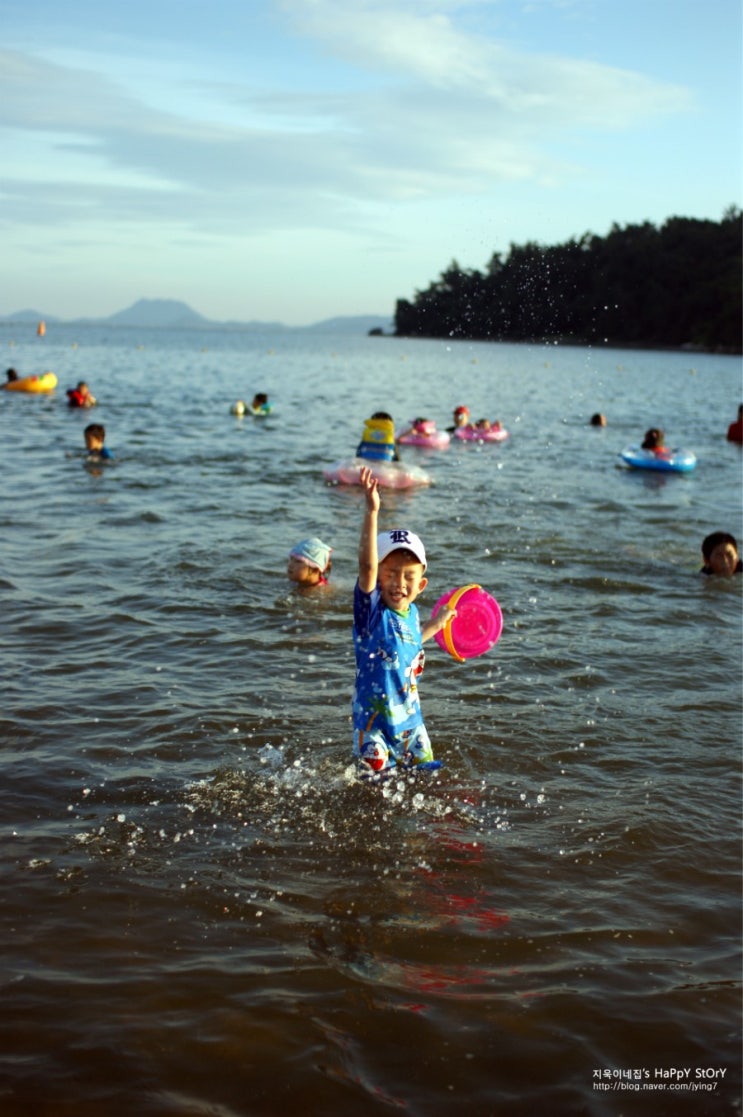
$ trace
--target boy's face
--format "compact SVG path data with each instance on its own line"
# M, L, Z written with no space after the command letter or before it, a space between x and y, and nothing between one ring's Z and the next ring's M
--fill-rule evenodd
M90 451L100 451L103 446L103 439L96 435L90 432L86 432L84 436L85 438L86 448Z
M713 573L727 576L731 576L735 573L739 558L738 552L734 545L728 541L719 544L713 548L709 556L708 565Z
M404 612L428 584L421 563L408 558L403 551L393 551L378 566L378 583L383 603L388 607L399 612Z

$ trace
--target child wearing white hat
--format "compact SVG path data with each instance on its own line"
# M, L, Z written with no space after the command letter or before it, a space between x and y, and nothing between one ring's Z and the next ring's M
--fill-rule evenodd
M456 611L443 607L435 618L421 624L415 600L427 585L425 548L419 537L407 528L377 533L380 498L377 481L367 467L361 469L360 482L367 498L359 548L359 573L354 592L354 644L356 659L356 676L353 700L354 755L360 760L364 776L380 776L398 765L433 769L441 766L435 759L422 716L416 679L423 669L423 643L443 628Z

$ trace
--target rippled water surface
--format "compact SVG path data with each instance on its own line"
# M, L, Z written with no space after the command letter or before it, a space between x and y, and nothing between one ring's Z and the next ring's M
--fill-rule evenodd
M23 375L54 368L61 382L53 397L0 393L1 518L3 1000L0 1107L7 1117L264 1117L295 1112L347 1117L403 1112L418 1116L740 1114L740 940L741 582L700 577L700 539L717 528L741 537L741 449L724 441L742 394L740 362L732 357L444 343L344 336L107 330L53 326L44 341L5 329L6 361ZM369 412L386 408L399 425L421 413L445 426L458 403L503 422L512 434L506 444L404 452L433 476L430 489L383 494L382 526L410 525L427 543L430 582L422 610L454 585L478 581L497 596L506 618L502 640L488 655L459 665L431 643L421 687L423 710L443 771L425 780L359 785L350 769L351 601L362 494L323 483L322 467L352 453ZM618 452L654 424L700 458L694 474L668 476L619 469ZM289 547L314 533L335 547L329 591L301 595L284 577ZM94 469L82 459L84 425L101 420L116 462ZM265 422L231 416L230 403L267 390L275 410ZM100 402L95 412L69 412L63 391L85 377ZM587 426L593 411L607 412L606 429Z

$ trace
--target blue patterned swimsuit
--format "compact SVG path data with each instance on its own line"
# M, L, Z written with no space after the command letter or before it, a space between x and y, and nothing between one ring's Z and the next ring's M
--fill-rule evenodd
M354 592L354 622L353 633L356 662L356 677L353 699L354 755L367 761L375 771L399 763L409 765L432 761L433 757L430 741L422 718L417 681L423 662L422 636L418 608L413 603L404 615L384 606L378 587L369 594L362 592L357 582Z

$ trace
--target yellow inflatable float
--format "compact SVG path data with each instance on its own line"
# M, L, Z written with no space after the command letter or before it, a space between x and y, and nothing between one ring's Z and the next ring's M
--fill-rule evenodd
M0 388L11 391L18 391L30 393L44 393L53 391L59 381L53 372L49 371L41 375L36 375L8 381L7 383L0 385Z

